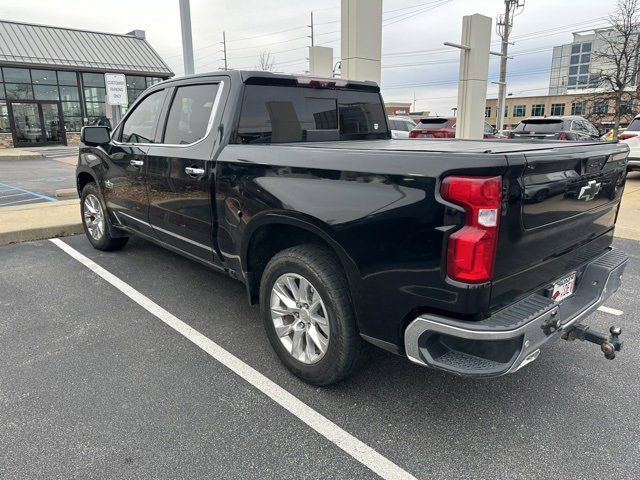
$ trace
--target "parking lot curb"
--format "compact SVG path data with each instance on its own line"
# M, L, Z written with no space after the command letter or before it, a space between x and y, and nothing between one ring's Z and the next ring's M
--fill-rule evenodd
M59 198L62 197L76 197L78 196L78 192L76 188L69 188L65 189L57 189L55 192L55 196Z
M0 149L0 161L15 161L36 160L40 160L45 158L45 156L37 152L30 151L18 149Z
M0 207L0 245L72 235L82 233L83 229L79 211L79 199L52 202L43 202L21 206Z

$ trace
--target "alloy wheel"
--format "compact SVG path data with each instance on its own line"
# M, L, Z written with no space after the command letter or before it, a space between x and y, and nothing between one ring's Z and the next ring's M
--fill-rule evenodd
M271 317L276 333L285 349L297 360L306 364L314 364L324 357L328 348L330 333L328 312L318 290L303 276L293 273L287 273L280 276L273 285L271 293L270 304Z
M105 226L105 220L103 210L99 199L93 194L89 194L84 198L83 215L85 224L89 233L94 240L100 240L104 234Z

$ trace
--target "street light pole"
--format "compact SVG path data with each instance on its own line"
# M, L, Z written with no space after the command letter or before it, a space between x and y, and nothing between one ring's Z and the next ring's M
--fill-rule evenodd
M310 36L309 36L311 43L311 47L315 46L314 45L314 24L313 11L311 11L310 16L310 25L307 26L310 27Z
M227 32L223 31L223 41L221 42L223 46L223 50L222 52L224 56L224 69L225 71L228 70L227 56L226 37L226 33Z
M192 38L190 8L190 4L189 0L179 0L180 15L181 23L182 43L183 51L184 71L185 75L189 75L195 73L194 66L194 62Z
M496 22L496 29L498 34L502 40L501 49L500 72L498 84L499 88L498 93L498 110L496 116L496 129L501 132L504 128L504 122L505 116L504 112L506 101L506 76L508 55L509 37L513 23L513 19L516 13L520 13L525 6L525 0L505 0L505 11L504 15L499 15Z

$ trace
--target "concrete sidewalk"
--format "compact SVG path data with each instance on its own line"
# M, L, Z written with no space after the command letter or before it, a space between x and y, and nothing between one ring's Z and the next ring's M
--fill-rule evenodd
M70 200L51 202L43 202L32 204L0 207L0 245L78 234L83 232L78 198Z
M627 180L621 206L618 217L615 232L615 236L640 241L640 177L632 177Z
M7 160L28 160L41 159L45 158L43 154L35 151L27 150L23 148L2 148L0 151L0 161Z

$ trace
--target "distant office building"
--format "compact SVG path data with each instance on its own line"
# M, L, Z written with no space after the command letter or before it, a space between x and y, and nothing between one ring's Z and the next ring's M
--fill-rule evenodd
M556 95L573 94L595 89L600 85L599 72L607 68L598 57L597 53L603 51L606 44L604 39L612 36L616 33L611 29L597 29L589 31L573 33L573 39L572 43L556 46L553 49L549 88L549 95ZM634 78L633 85L636 83Z
M65 145L77 143L81 126L98 122L115 124L128 107L108 104L105 74L123 74L122 91L127 93L122 102L130 105L147 87L175 75L145 39L144 31L137 30L125 35L102 33L0 20L0 148L57 144Z
M587 117L595 123L598 128L611 128L614 120L614 104L605 98L599 99L596 94L585 92L579 92L562 95L549 95L514 97L507 97L504 114L505 129L509 130L514 128L522 120L530 116L560 116L575 115ZM621 111L623 115L620 126L625 127L629 121L640 109L640 102L628 100L621 105ZM485 120L495 127L497 119L497 99L487 99L485 110Z

